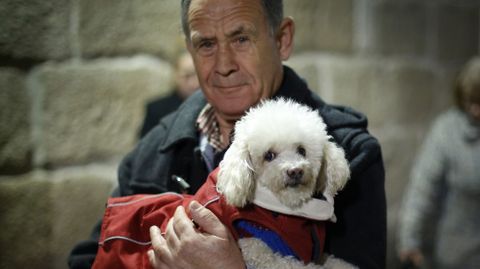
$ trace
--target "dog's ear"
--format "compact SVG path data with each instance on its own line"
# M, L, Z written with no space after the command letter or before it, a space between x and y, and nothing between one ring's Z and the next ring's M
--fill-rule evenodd
M343 188L350 176L350 169L343 150L332 142L328 141L327 142L324 148L322 163L320 172L318 177L317 184L317 191L322 192L329 202L333 202L333 198L339 190Z
M243 207L254 198L255 185L254 178L254 173L250 156L245 142L234 141L225 154L224 158L220 164L220 170L217 179L217 190L224 195L228 204L238 207Z

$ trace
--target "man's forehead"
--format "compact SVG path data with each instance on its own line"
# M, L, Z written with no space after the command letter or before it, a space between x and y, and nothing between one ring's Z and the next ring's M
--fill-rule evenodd
M213 27L199 27L197 28L193 27L190 30L190 36L192 40L199 39L208 38L213 38L220 32L227 37L232 37L237 35L246 33L255 35L257 32L256 26L252 23L242 21L238 21L230 24L224 24L221 28Z

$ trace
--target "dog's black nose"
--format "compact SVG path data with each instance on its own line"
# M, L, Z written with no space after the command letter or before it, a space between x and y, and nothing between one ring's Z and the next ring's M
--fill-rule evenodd
M287 170L287 174L289 179L288 185L296 185L300 184L304 173L303 169L299 168L293 168Z

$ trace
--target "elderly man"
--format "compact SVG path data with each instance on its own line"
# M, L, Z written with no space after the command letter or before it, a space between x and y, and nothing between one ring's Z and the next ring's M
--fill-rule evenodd
M119 169L119 187L113 194L122 196L140 193L156 193L168 191L180 191L180 187L170 180L173 174L184 178L190 186L189 192L195 192L203 182L210 171L217 166L230 142L229 138L235 122L251 107L263 99L279 96L292 99L316 109L325 120L330 135L345 151L350 164L351 179L344 190L335 199L335 212L338 222L328 226L325 251L362 268L384 268L386 247L386 207L384 185L384 169L379 143L366 131L367 121L363 115L348 108L328 105L310 90L305 82L291 69L282 65L282 61L288 59L293 49L294 23L291 18L283 18L282 0L182 0L182 22L188 49L192 55L202 91L193 95L173 114L163 119L138 145L123 161ZM153 249L148 254L154 268L245 268L239 248L223 224L207 209L194 202L190 206L191 217L202 229L195 229L184 208L178 208L163 237L157 227L152 227L150 231ZM69 262L71 268L89 268L95 256L99 227L96 228L91 239L77 246L72 252Z

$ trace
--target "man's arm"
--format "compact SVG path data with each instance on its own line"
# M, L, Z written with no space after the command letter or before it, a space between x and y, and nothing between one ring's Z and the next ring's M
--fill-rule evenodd
M337 223L329 223L327 230L327 238L326 251L355 265L362 269L377 268L385 268L386 252L386 202L384 185L385 175L382 157L378 145L376 145L376 157L365 163L359 163L356 169L352 169L352 176L345 189L341 191L335 199L335 213L337 217Z
M162 122L152 130L138 143L133 151L127 154L120 164L118 170L118 186L112 194L112 197L131 195L139 193L158 193L166 191L165 187L165 178L160 178L159 171L163 171L168 168L170 157L166 155L158 156L157 150L160 144L165 138L167 127L174 118L173 115L168 118L164 118L163 123ZM96 256L101 227L101 221L95 226L89 239L77 244L71 252L68 261L69 267L73 269L79 269L90 268ZM138 184L134 187L131 186L135 179L140 179L144 180L143 184Z
M96 256L98 249L98 243L100 235L102 220L100 220L94 227L90 236L90 238L77 244L72 250L68 258L68 265L70 269L90 269L92 266ZM119 179L125 180L130 174L130 164L132 156L132 153L126 156L119 167L118 172ZM111 194L112 197L119 197L120 191L118 186Z

